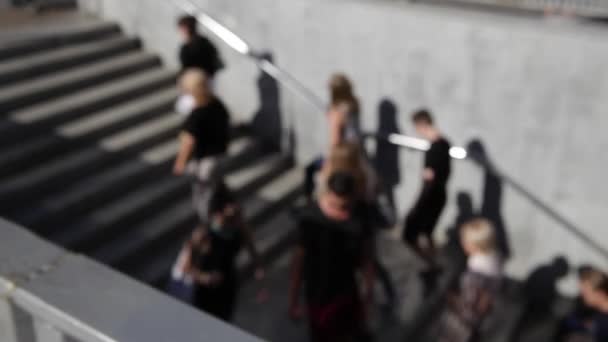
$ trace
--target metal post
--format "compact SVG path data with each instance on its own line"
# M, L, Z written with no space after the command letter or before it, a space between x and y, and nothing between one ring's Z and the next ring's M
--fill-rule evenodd
M65 342L64 335L63 333L52 326L46 322L36 318L34 321L34 329L36 337L36 342Z
M14 308L10 301L8 297L0 295L0 341L13 342L18 342L18 330L15 317Z

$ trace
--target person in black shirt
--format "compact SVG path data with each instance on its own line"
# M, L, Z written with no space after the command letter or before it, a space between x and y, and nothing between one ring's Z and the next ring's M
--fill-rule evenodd
M417 201L406 218L403 233L403 240L412 247L416 253L428 263L432 270L436 270L435 255L435 249L432 235L439 218L446 203L447 196L446 189L451 170L450 143L443 137L438 129L434 126L432 116L428 111L423 109L414 113L412 117L413 123L418 134L431 142L430 149L425 153L422 188Z
M183 124L179 135L180 147L173 167L174 174L181 175L186 172L194 177L193 192L194 203L202 223L207 220L208 201L210 194L209 190L218 179L220 175L217 167L227 150L229 139L230 121L228 112L222 101L213 94L209 86L207 76L201 71L197 69L188 69L181 78L182 87L194 98L194 108Z
M371 301L373 278L372 236L365 216L366 210L356 209L356 181L351 174L343 172L336 172L330 176L325 191L319 195L318 204L311 204L301 211L298 222L299 239L293 255L290 294L290 316L295 319L299 318L303 312L299 305L299 295L302 282L304 280L308 319L310 327L311 341L315 342L334 341L360 341L367 335L365 320ZM362 271L364 280L363 299L360 293L356 277L357 271Z
M211 79L218 72L223 66L218 50L209 39L201 35L197 29L197 22L195 18L191 16L183 16L178 21L178 27L184 43L181 47L179 53L179 58L183 70L191 68L199 68L205 72Z
M192 237L185 245L183 249L187 258L180 266L183 273L188 275L193 279L194 289L193 304L198 308L227 322L231 319L234 311L238 285L237 281L236 258L242 247L247 247L257 268L255 274L256 279L260 280L264 278L264 272L249 229L243 220L241 212L234 195L224 183L219 183L209 203L209 210L212 218L208 225L199 227L193 232Z

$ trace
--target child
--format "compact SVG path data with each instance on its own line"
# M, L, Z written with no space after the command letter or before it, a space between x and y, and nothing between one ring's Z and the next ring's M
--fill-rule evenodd
M185 245L181 255L181 271L190 278L194 284L193 302L196 307L208 313L226 321L230 320L234 310L237 291L237 279L236 258L243 244L247 246L254 262L258 265L256 277L259 281L263 276L263 271L260 265L258 256L252 240L251 234L247 226L243 221L240 210L231 191L222 182L213 193L209 205L210 221L208 225L201 226L193 232L191 240Z
M466 270L460 278L459 287L459 293L450 302L449 309L443 317L439 341L462 342L475 341L479 331L480 323L490 310L499 291L503 275L502 258L497 249L495 231L491 223L485 219L474 219L462 225L460 235L462 247L468 257Z

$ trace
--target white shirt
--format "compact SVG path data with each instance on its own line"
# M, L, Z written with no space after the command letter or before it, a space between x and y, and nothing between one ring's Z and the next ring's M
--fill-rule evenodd
M468 269L475 272L488 276L493 277L498 277L502 276L503 272L503 267L501 258L495 253L489 253L485 254L474 254L469 257L467 263Z

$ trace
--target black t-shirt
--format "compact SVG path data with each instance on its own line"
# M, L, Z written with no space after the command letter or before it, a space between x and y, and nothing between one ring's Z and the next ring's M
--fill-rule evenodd
M209 76L213 76L221 67L221 61L216 47L206 38L197 34L192 40L182 46L179 53L179 57L183 69L192 68L199 68L205 71Z
M303 210L299 216L299 245L305 250L303 278L304 278L308 303L314 305L324 305L330 303L339 296L357 294L356 272L371 247L371 231L364 211L356 210L357 214L350 219L342 222L333 220L326 217L317 205L312 205Z
M193 158L201 159L206 157L220 155L226 153L227 148L229 141L229 114L223 103L218 98L213 98L206 106L195 108L188 117L183 124L182 130L188 132L195 138L196 142Z
M231 282L236 281L236 258L240 250L243 243L243 235L240 227L224 227L218 232L209 229L206 238L210 248L205 252L201 251L197 251L195 257L195 263L200 270L206 272L220 272L227 282Z
M451 170L450 143L444 138L442 137L431 144L430 149L425 154L424 166L433 170L435 176L433 180L425 182L425 186L431 191L444 189L450 176Z
M594 329L594 334L596 341L608 342L608 313L600 313L595 316L593 331Z

